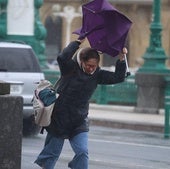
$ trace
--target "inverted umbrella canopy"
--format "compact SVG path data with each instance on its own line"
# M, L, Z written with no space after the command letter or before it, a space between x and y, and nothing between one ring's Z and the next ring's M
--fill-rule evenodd
M118 54L122 49L124 47L127 36L132 23L126 16L121 13L115 8L106 0L93 0L93 1L83 5L82 8L83 16L82 23L82 27L79 29L73 32L73 33L78 34L80 39L86 37L87 37L91 47L103 53L109 54L111 56L117 56Z

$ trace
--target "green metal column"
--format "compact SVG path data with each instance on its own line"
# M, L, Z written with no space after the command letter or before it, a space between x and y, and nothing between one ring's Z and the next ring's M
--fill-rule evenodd
M7 16L6 9L8 1L9 0L0 0L0 38L5 38L7 34Z
M164 138L170 138L170 78L169 76L165 78L166 83L165 92L165 114L164 129Z
M147 48L146 52L143 57L145 62L144 61L144 65L139 69L139 72L148 72L152 73L156 72L163 73L167 72L167 69L165 65L165 61L167 58L167 57L163 48L162 47L161 36L162 26L160 22L160 17L161 5L160 0L154 0L153 5L153 13L152 11L153 18L152 22L150 26L150 31L151 31L149 47Z
M143 55L144 61L144 62L143 66L139 69L135 75L135 81L137 85L138 89L138 91L137 106L135 111L143 113L159 113L159 109L164 107L164 94L165 84L164 77L166 77L170 72L166 66L165 62L167 58L167 57L164 50L162 46L161 36L162 26L160 20L161 4L161 0L154 0L153 3L153 13L152 11L153 18L152 22L150 26L150 32L151 30L149 46L146 50L145 54Z

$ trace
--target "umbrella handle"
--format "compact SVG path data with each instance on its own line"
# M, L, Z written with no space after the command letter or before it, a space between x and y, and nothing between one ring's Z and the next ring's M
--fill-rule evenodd
M126 66L126 77L130 76L131 74L129 70L129 68L126 55L125 53L124 55Z

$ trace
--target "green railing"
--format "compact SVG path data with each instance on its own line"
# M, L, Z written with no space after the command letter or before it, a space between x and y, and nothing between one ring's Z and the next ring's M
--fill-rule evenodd
M128 105L136 105L137 99L137 86L135 83L134 77L133 76L126 78L125 82L123 82L118 84L112 85L99 85L96 90L91 99L91 102L94 102L98 104L111 104Z

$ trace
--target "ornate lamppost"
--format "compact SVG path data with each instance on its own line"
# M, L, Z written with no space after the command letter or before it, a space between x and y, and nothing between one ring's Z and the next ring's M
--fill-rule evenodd
M161 5L160 0L154 0L153 5L153 11L152 16L153 14L152 22L150 26L150 31L151 31L149 47L147 48L146 52L143 57L145 62L144 61L144 65L139 69L139 72L150 72L156 73L154 72L162 73L166 73L167 71L167 69L165 65L165 62L167 58L164 50L162 47L161 36L162 26L160 21L160 17Z
M150 31L151 31L149 47L147 48L146 52L143 57L144 59L144 64L138 71L135 76L135 81L138 87L138 91L137 102L136 111L144 113L159 113L159 109L163 107L164 106L164 102L165 76L167 76L169 72L170 73L165 64L166 59L167 57L163 48L162 47L161 36L162 26L160 22L161 1L159 0L154 0L153 3L153 13L152 11L153 18L152 22L150 26Z

